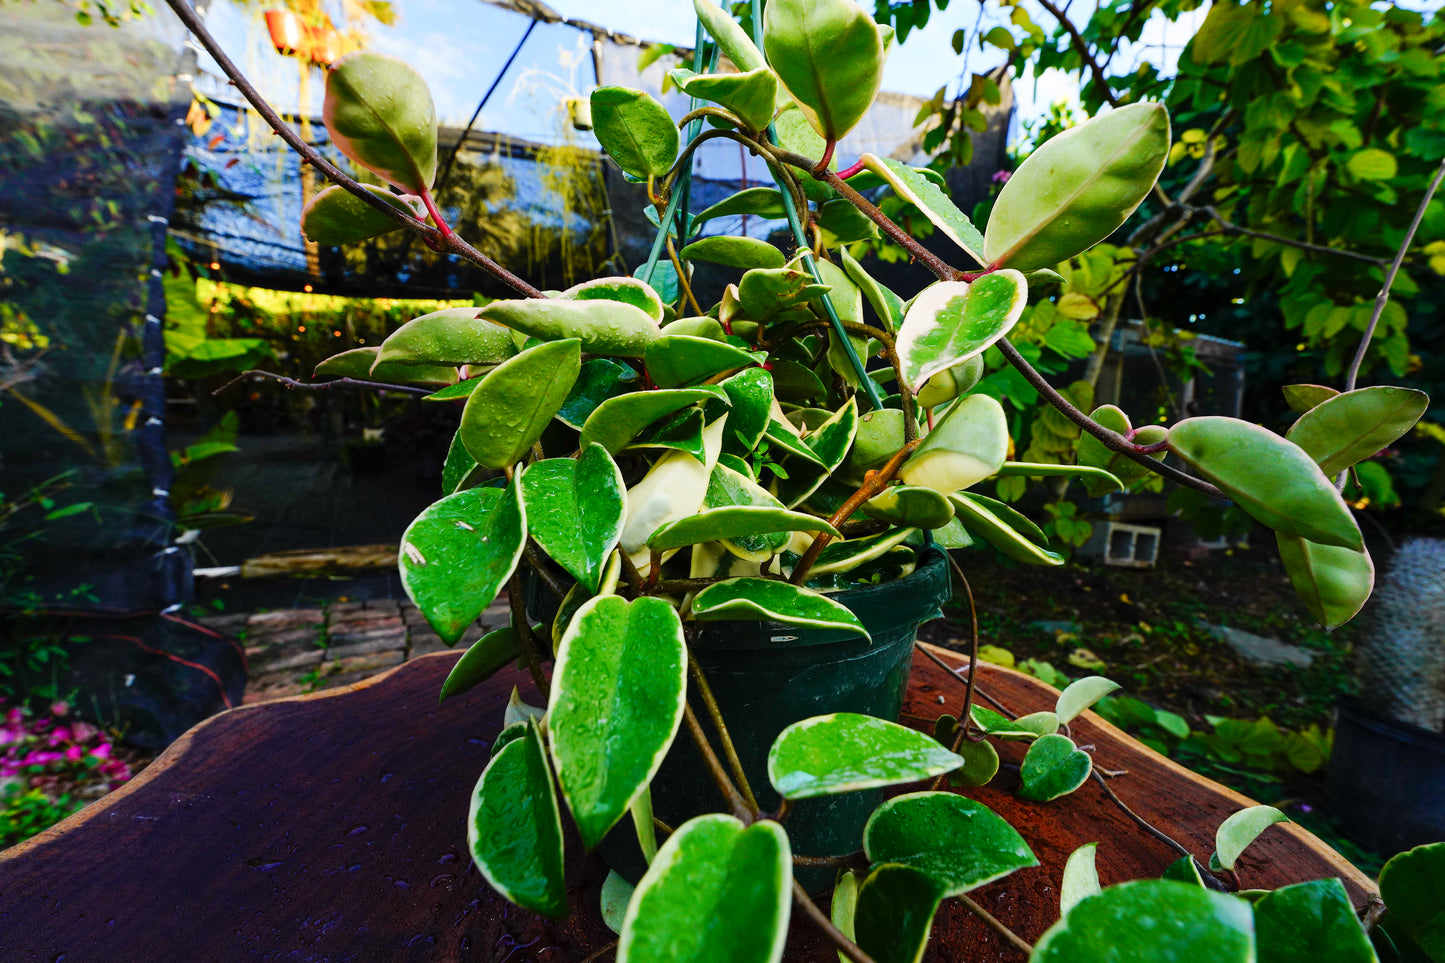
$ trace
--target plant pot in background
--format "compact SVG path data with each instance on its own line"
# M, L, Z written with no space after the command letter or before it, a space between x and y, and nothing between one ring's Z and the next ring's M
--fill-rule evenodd
M918 625L938 616L950 595L949 565L940 551L927 548L913 574L891 582L852 589L830 596L850 608L869 630L873 641L839 631L806 629L766 622L721 622L704 624L692 649L714 693L748 779L763 810L776 810L780 800L767 779L766 758L774 739L787 726L812 716L852 711L896 722L902 707ZM819 856L843 855L857 850L866 820L882 799L881 789L797 801L785 822L794 855ZM681 731L651 786L655 817L674 827L697 815L727 808L688 735ZM600 849L608 864L634 883L646 869L631 819L624 819L607 837ZM812 893L832 886L833 870L798 870L796 876ZM706 732L715 735L698 699L693 701Z
M1445 735L1393 720L1349 699L1342 699L1338 706L1335 734L1329 768L1330 804L1344 832L1357 842L1387 857L1421 844L1445 840Z

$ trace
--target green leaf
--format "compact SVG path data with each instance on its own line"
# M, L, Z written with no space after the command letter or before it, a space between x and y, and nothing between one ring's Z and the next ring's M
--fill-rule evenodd
M764 10L764 49L770 64L815 131L827 140L838 141L862 119L879 92L885 59L882 42L872 17L850 0L773 0Z
M1201 474L1221 488L1244 512L1271 529L1320 543L1361 550L1363 543L1359 528L1336 488L1304 450L1264 428L1231 418L1212 416L1185 419L1169 429L1168 446Z
M1121 688L1119 684L1100 676L1089 676L1069 684L1060 695L1057 701L1055 711L1061 724L1067 724L1100 699Z
M397 58L364 50L341 58L327 71L323 118L334 145L347 157L409 194L420 195L429 190L435 177L437 153L437 122L432 98L424 79L416 70Z
M839 255L845 272L862 293L882 323L885 330L892 332L897 331L904 321L904 302L898 295L872 278L852 256L847 252L846 248L840 248Z
M621 451L647 426L687 406L702 401L728 398L722 389L710 387L665 389L627 393L606 400L596 407L583 426L580 438L582 445L599 444L615 455Z
M845 606L814 591L783 581L759 578L736 578L710 585L699 592L692 602L693 617L699 621L722 621L740 619L759 619L810 628L825 629L871 637L861 621Z
M882 803L869 818L863 834L864 850L870 862L908 865L929 875L938 883L943 897L960 895L1026 867L1039 865L1036 857L1019 833L1002 817L980 802L948 792L917 792L897 796Z
M958 497L965 498L989 511L1005 524L1040 545L1046 545L1049 540L1045 532L1029 518L1007 504L996 499L974 492L957 493Z
M661 526L648 539L648 546L658 552L710 541L738 539L781 532L824 532L836 536L838 532L827 520L804 513L769 507L748 505L713 508Z
M1022 797L1038 802L1047 802L1073 792L1087 780L1092 770L1092 757L1077 748L1070 738L1057 734L1049 734L1037 738L1027 751L1020 769L1021 781L1019 793Z
M942 896L939 884L927 874L910 866L888 863L875 868L859 887L854 920L858 945L878 963L919 963L926 948L933 918Z
M467 451L462 443L460 432L456 432L453 437L443 466L442 477L442 492L447 496L463 489L473 487L473 483L483 471Z
M704 500L704 508L715 509L733 506L755 506L781 511L784 507L779 501L758 485L749 477L722 463L729 456L723 455L713 471ZM789 533L782 532L772 535L760 535L725 539L722 544L734 555L748 561L762 562L781 550L789 541Z
M928 736L892 722L854 713L835 713L806 719L786 727L776 738L768 754L768 773L771 784L784 799L800 799L912 782L945 773L962 766L963 760Z
M971 742L966 740L959 746L958 753L965 761L963 767L949 774L949 785L956 787L975 787L987 785L998 772L1000 762L997 751L989 741Z
M910 455L898 472L898 476L905 484L923 486L946 496L969 487L996 473L1004 463L1009 443L1006 415L998 401L988 395L974 394L956 402Z
M480 383L484 375L479 375L442 389L422 398L422 401L437 402L467 399Z
M1063 556L1041 547L1017 531L979 500L965 493L958 493L950 497L956 512L956 518L972 533L981 537L995 548L1014 560L1029 564L1062 565L1065 560Z
M600 900L600 910L604 923L615 933L620 935L628 906L635 890L634 886L613 870L609 870L601 889Z
M850 571L868 562L881 557L913 535L918 530L911 528L898 528L865 537L831 541L823 550L809 572L810 579L827 574Z
M504 488L473 488L440 499L417 516L402 536L399 564L403 587L439 637L449 645L454 644L494 598L514 570L526 539L527 519L515 485Z
M1378 963L1370 942L1356 915L1344 887L1339 879L1324 879L1283 887L1267 894L1254 905L1258 963L1314 963L1323 959L1333 963Z
M1216 833L1216 856L1220 865L1225 869L1232 870L1238 857L1266 828L1276 823L1290 821L1282 811L1270 806L1253 806L1234 813L1221 824Z
M701 337L665 334L648 346L645 355L646 368L656 384L664 388L673 388L704 380L725 371L757 365L757 359L748 352L729 344Z
M458 375L455 368L446 366L398 364L375 365L378 348L364 347L350 350L334 355L318 364L312 376L316 378L349 378L395 384L426 385L430 386L451 385L457 382Z
M568 426L580 432L589 416L605 401L628 393L640 386L640 379L636 371L629 366L606 358L592 358L582 364L579 376L567 398L555 417Z
M529 533L543 551L593 593L598 593L602 570L621 535L626 509L625 487L621 472L601 445L587 445L576 459L556 458L534 462L523 470L520 477L521 494L529 521Z
M981 355L976 355L962 364L939 372L928 379L919 390L916 396L917 403L926 408L936 408L966 394L974 388L982 378L985 372L985 364Z
M1359 612L1372 593L1375 582L1375 569L1368 551L1324 545L1282 533L1275 533L1281 560L1296 592L1315 619L1328 631L1349 621Z
M666 174L679 154L679 133L665 107L645 91L618 86L603 86L593 90L590 97L595 136L605 152L627 173L639 178L656 177Z
M1093 247L1114 232L1148 195L1166 162L1169 146L1169 115L1162 104L1138 102L1103 114L1054 136L1032 153L1016 170L997 197L985 234L984 253L989 262L1024 271L1051 267Z
M1286 402L1293 411L1302 414L1329 399L1337 396L1341 393L1336 389L1326 386L1310 384L1285 385L1282 389Z
M1408 432L1425 412L1429 404L1429 396L1419 390L1387 386L1374 386L1339 394L1322 401L1303 414L1287 432L1286 438L1301 448L1315 460L1327 477L1332 477L1385 448Z
M1201 887L1205 886L1198 865L1192 856L1186 856L1179 859L1166 868L1160 878L1184 882Z
M763 55L746 32L731 15L710 0L693 0L696 16L724 53L740 71L750 71L766 66Z
M782 194L777 189L758 187L740 191L708 207L696 215L695 224L700 225L707 221L726 216L755 215L768 219L781 219L787 216Z
M924 175L898 161L864 152L859 159L863 166L880 176L900 198L916 206L934 225L982 266L988 264L983 255L985 243L983 236L965 214L957 208L942 190Z
M704 411L699 407L693 406L681 410L661 423L658 427L647 431L625 450L629 451L646 449L657 450L677 450L687 452L700 462L706 462L706 452L703 439L705 424Z
M739 73L724 73L699 75L682 68L671 70L669 75L684 94L720 105L741 120L748 129L756 131L765 130L771 122L778 93L778 80L774 72L765 66Z
M657 324L661 325L665 314L663 299L652 286L634 277L605 277L584 281L565 290L556 296L560 300L587 301L608 301L628 304L641 310Z
M963 363L980 354L1006 335L1019 319L1026 304L1027 287L1020 272L1006 269L982 277L971 283L960 281L941 281L927 287L912 301L897 337L897 350L901 359L904 379L915 392L934 374Z
M1049 929L1036 944L1029 963L1254 963L1254 929L1250 904L1232 896L1173 881L1140 880L1113 886L1075 905L1069 915Z
M788 267L773 269L753 269L744 274L738 284L738 298L749 319L762 322L779 312L815 299L828 291L828 286L815 283L810 273Z
M1103 487L1105 492L1121 490L1125 487L1119 478L1105 470L1084 465L1070 465L1049 463L1004 462L995 474L1001 477L1068 477L1083 478Z
M637 358L643 357L647 346L659 337L658 323L642 309L630 303L605 298L587 299L532 298L491 302L479 310L479 317L544 341L579 338L584 353Z
M318 192L304 208L301 217L301 229L307 239L320 246L338 246L357 242L384 235L402 229L403 225L343 188L333 185ZM362 184L366 190L392 207L414 218L423 217L422 213L397 196L382 188Z
M1445 843L1430 843L1397 855L1387 862L1380 875L1380 891L1395 922L1410 934L1421 949L1434 961L1445 959L1445 901L1440 898L1445 889Z
M375 366L386 364L491 365L500 363L517 354L511 330L477 318L479 309L473 307L443 309L408 321L384 340L377 354Z
M879 231L876 224L846 199L839 198L822 203L816 215L817 224L825 233L825 246L831 248L836 245L878 237Z
M855 921L856 907L859 884L859 875L852 870L840 870L836 880L830 910L830 918L835 927L849 939L856 942L855 931ZM851 963L850 958L840 949L838 953L840 963Z
M517 463L540 437L567 397L580 371L580 346L576 339L541 344L522 352L490 371L469 398L463 412L459 432L468 453L482 466L495 469L508 468Z
M1090 843L1079 847L1069 857L1064 868L1060 891L1060 917L1066 917L1071 909L1084 899L1102 892L1096 866L1097 843Z
M747 368L722 382L721 386L730 402L725 450L737 453L752 452L762 439L770 421L773 402L773 379L771 373L761 367Z
M527 722L525 736L508 742L491 760L472 793L467 823L468 845L474 861L489 884L505 898L519 906L560 920L568 911L563 868L563 842L560 813L537 722Z
M626 914L618 951L618 963L778 963L782 957L792 902L791 852L785 832L777 822L759 821L745 828L740 821L728 815L712 814L692 818L670 836L637 886Z
M1092 467L1106 472L1109 477L1083 477L1084 486L1091 497L1097 497L1114 490L1116 486L1128 487L1149 474L1148 468L1107 447L1090 433L1081 432L1077 441L1076 456L1079 465ZM1133 428L1126 413L1112 404L1095 408L1090 417L1104 427L1125 435ZM1142 426L1133 438L1134 443L1140 445L1152 445L1167 438L1167 429L1160 425ZM1162 450L1149 456L1161 461L1166 453Z
M720 235L701 239L686 246L678 253L682 260L701 260L746 270L758 268L765 269L782 268L786 262L786 258L780 250L766 241L746 236Z
M1051 712L1043 712L1035 713L1015 719L1010 719L993 710L977 704L970 706L970 714L973 722L987 734L1006 740L1034 740L1041 736L1054 733L1058 727L1058 716Z
M646 547L647 539L662 525L693 515L703 504L720 450L725 419L720 419L705 427L703 434L704 459L700 462L689 453L674 451L664 455L628 493L628 514L620 544L644 575L650 568L653 554Z
M521 653L520 637L513 627L507 626L488 633L470 647L456 663L441 687L438 700L439 704L476 686L518 658Z
M928 488L905 485L889 487L866 503L865 508L869 514L894 524L920 528L936 529L946 525L954 516L953 506L946 496Z
M557 653L548 708L552 756L559 782L586 848L593 849L655 776L682 720L685 694L686 660L681 623L671 603L647 596L631 602L611 595L590 599L573 616Z
M1364 181L1379 181L1391 179L1396 176L1398 167L1395 155L1378 148L1364 148L1353 153L1346 162L1346 169L1355 177Z

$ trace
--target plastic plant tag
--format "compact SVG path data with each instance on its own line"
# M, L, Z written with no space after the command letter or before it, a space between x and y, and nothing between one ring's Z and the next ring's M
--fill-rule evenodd
M529 520L529 533L543 551L593 593L598 591L602 570L621 535L626 509L626 496L622 474L603 446L587 445L576 458L547 459L529 464L520 475L520 489Z
M1237 897L1170 880L1142 880L1115 885L1077 903L1063 919L1048 930L1036 944L1030 963L1255 963L1254 926L1250 905Z
M962 765L963 760L923 733L880 719L854 713L835 713L802 720L785 728L775 740L768 754L768 773L771 784L784 799L801 799L911 782L952 771Z
M683 715L686 663L681 623L673 606L662 599L644 597L630 602L618 596L600 596L582 605L569 623L557 653L548 709L551 750L557 777L586 848L593 849L647 787L674 738Z
M566 916L568 908L563 871L563 837L559 810L540 732L535 722L527 722L524 736L509 741L492 759L473 790L467 822L468 846L474 861L490 885L512 903L556 919Z
M481 466L500 470L515 465L539 438L567 397L580 371L580 342L572 339L538 345L519 354L493 369L470 395L463 411L459 433L469 454Z
M453 644L490 603L517 566L525 541L527 529L525 511L514 485L504 488L472 488L440 499L418 515L402 536L399 564L403 587L439 637L448 644Z
M416 70L397 58L364 50L339 59L327 73L323 118L335 146L346 156L407 193L420 195L429 190L435 177L437 157L437 121L433 101L424 79Z
M777 822L759 821L747 827L730 815L712 814L690 819L667 839L634 891L624 919L617 957L618 963L778 963L782 956L792 904L791 852L786 834Z
M951 792L918 792L897 796L882 803L869 818L863 833L864 851L873 864L894 863L908 865L934 878L944 897L962 894L1021 869L1038 865L1037 858L1019 833L1002 817L982 803Z

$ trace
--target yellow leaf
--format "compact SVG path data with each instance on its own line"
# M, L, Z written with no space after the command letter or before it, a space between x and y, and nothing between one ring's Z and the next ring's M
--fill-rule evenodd
M1100 314L1100 306L1090 297L1078 292L1070 292L1063 295L1057 303L1056 308L1061 315L1072 320L1085 321L1091 320Z
M1105 662L1089 649L1081 647L1071 652L1067 659L1069 665L1088 670L1101 670L1106 668Z
M1010 668L1015 667L1015 658L1010 651L1002 647L987 644L979 647L979 658L984 661Z

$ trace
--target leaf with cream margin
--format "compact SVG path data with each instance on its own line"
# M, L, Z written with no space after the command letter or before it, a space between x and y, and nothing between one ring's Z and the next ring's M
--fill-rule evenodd
M663 525L691 516L702 506L720 450L726 418L720 418L704 429L705 460L701 462L686 452L672 451L663 456L643 478L627 494L628 512L620 543L640 572L645 574L650 570L652 553L647 547L647 539Z
M343 188L333 185L317 193L303 209L300 228L307 239L320 246L337 246L354 243L403 229L402 224ZM361 185L370 193L388 205L413 218L425 218L425 211L384 189L369 185Z
M341 57L326 73L326 88L322 116L333 143L345 156L409 194L420 195L429 190L435 177L437 157L437 121L432 96L422 75L400 59L368 50Z
M543 551L594 594L598 592L603 569L619 539L626 510L625 491L622 473L605 449L599 445L587 445L576 458L555 458L535 461L520 473L520 488L529 521L529 534Z
M729 395L721 388L714 385L693 388L663 389L648 391L632 391L608 398L596 406L583 424L580 440L583 446L594 443L604 446L610 454L617 455L640 433L650 425L690 405L715 400L728 401Z
M1090 676L1070 683L1059 696L1055 710L1060 723L1066 724L1104 697L1122 687L1118 683L1101 676Z
M795 800L913 782L952 771L964 764L961 758L940 745L929 736L899 724L861 714L841 712L804 719L783 729L772 743L767 760L768 777L775 790L785 799Z
M478 318L478 307L462 307L444 309L414 318L393 332L382 342L374 366L391 363L406 364L487 365L499 364L518 353L512 330Z
M1063 872L1060 890L1060 917L1066 917L1071 909L1084 899L1102 892L1096 866L1097 843L1088 843L1078 848L1069 856Z
M1017 561L1033 564L1056 566L1064 564L1065 560L1063 556L1042 547L1020 533L986 505L964 493L956 493L949 498L954 504L956 517L968 531L981 537L995 548Z
M466 450L479 465L500 470L514 466L540 437L567 397L580 371L580 350L578 341L570 339L542 344L526 350L493 369L472 392L463 411L459 433Z
M739 23L726 11L710 0L693 0L696 16L724 53L740 71L745 72L765 67L766 62L762 53Z
M970 220L941 189L925 176L897 160L864 152L859 158L864 167L881 177L900 198L914 205L942 232L980 265L988 264L983 255L984 237Z
M579 339L584 353L642 359L648 346L660 336L658 323L642 309L626 302L603 298L591 299L528 298L491 302L479 310L479 317L544 341Z
M940 281L924 289L909 306L896 341L904 379L915 392L935 374L961 364L980 354L1006 335L1019 320L1027 301L1027 286L1021 273L1009 268L980 277L972 283L960 281Z
M1006 415L998 401L986 394L970 395L955 404L905 461L898 474L905 484L929 488L946 495L965 489L996 473L1004 463L1009 443Z
M765 506L736 505L708 509L662 526L648 539L648 546L658 552L706 542L738 539L754 536L793 532L825 533L836 537L839 533L827 520L809 514Z
M1256 805L1236 812L1227 818L1216 831L1215 856L1220 866L1232 871L1239 856L1266 828L1277 823L1290 821L1286 815L1275 807Z
M903 794L883 802L869 818L863 832L864 851L871 863L900 863L925 872L941 884L944 897L964 894L1022 869L1037 866L1039 861L1021 835L1001 816L981 802L951 793L926 791Z
M777 75L766 66L737 73L697 74L684 68L675 68L668 75L683 93L718 105L734 114L748 129L756 131L765 130L771 122L778 93Z
M374 347L361 347L339 353L320 362L313 373L313 378L348 378L383 382L389 384L401 384L431 386L455 385L458 379L457 368L445 365L375 364L379 349Z
M881 86L885 56L882 41L872 16L851 0L772 0L764 10L763 37L767 60L814 130L825 139L837 141L855 127L871 106Z
M771 621L810 628L840 631L870 638L868 631L850 609L816 591L775 579L740 577L712 584L698 592L692 602L692 615L698 621L728 621L740 619Z
M653 287L637 278L617 276L591 279L572 286L556 296L560 300L587 301L599 300L621 302L638 308L660 325L665 315L663 300Z

